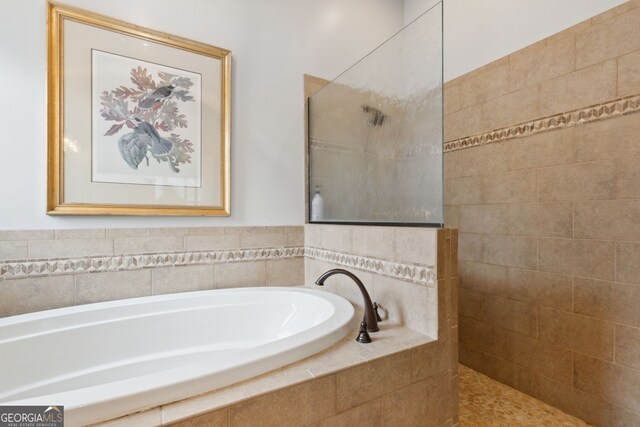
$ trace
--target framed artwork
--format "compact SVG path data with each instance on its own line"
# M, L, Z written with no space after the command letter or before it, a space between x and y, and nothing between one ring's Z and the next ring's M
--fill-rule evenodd
M230 143L231 51L140 27L70 6L48 2L48 215L201 215L229 216L230 212Z

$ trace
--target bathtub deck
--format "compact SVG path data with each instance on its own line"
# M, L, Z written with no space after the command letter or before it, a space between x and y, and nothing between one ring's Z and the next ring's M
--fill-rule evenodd
M169 425L268 393L322 376L356 366L373 360L435 341L435 339L399 325L384 321L380 326L380 331L372 335L373 342L369 344L359 344L354 339L357 334L356 324L352 334L336 344L317 354L287 366L230 386L197 396L98 424L96 426L107 427L141 425Z

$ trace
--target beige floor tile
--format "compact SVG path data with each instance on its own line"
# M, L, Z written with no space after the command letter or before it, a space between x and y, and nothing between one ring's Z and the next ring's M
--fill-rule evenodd
M459 368L459 375L460 427L496 427L500 426L521 427L529 426L533 427L545 426L586 427L588 424L555 408L507 386L499 383L461 364Z

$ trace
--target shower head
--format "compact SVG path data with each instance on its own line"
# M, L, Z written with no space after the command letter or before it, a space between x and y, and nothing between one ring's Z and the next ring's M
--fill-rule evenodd
M369 127L382 126L386 118L382 111L376 108L372 107L368 105L362 105L361 108L363 112L371 115L370 119L367 123Z

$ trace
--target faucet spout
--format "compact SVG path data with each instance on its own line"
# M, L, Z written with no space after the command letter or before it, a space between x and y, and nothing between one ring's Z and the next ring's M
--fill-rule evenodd
M360 279L352 273L343 269L332 269L322 274L315 282L316 285L323 286L325 281L330 277L337 274L345 275L353 280L360 290L364 299L364 322L366 323L368 331L373 332L379 331L376 313L370 297L364 285Z

